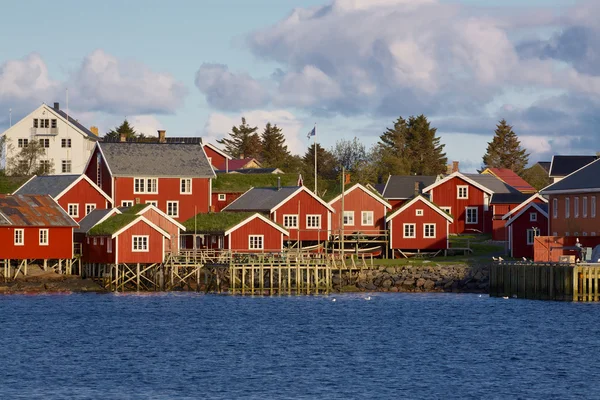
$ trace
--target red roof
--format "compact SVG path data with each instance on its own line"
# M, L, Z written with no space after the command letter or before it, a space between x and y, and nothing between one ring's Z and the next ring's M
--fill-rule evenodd
M5 226L26 227L30 226L37 227L77 227L78 225L49 195L0 195L0 226Z
M507 184L513 187L523 193L534 193L538 191L528 183L522 178L513 171L509 169L505 168L487 168L492 174L503 181Z
M233 171L237 170L242 169L248 164L253 161L260 165L256 159L252 158L246 158L242 159L233 159L228 162L229 171Z

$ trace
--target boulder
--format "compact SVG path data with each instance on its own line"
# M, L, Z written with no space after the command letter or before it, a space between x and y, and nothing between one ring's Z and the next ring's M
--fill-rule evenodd
M426 281L425 279L421 278L419 278L416 282L416 287L421 288L419 287L423 287Z
M391 279L387 279L383 281L381 285L384 288L390 288L393 284L392 280Z
M427 280L426 282L425 280L424 286L423 284L424 289L429 290L433 289L435 286L435 282L431 280Z

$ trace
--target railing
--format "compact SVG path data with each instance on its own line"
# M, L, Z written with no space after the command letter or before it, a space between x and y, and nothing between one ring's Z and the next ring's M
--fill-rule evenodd
M59 132L58 127L50 128L39 128L31 127L30 130L31 135L58 135Z

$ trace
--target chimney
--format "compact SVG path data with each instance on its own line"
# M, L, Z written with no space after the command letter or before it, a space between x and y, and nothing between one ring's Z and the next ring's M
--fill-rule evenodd
M350 184L351 178L351 174L347 173L346 173L344 177L344 183L345 185Z
M420 186L421 182L417 181L415 181L414 184L414 195L417 196L420 194Z
M452 170L453 174L455 172L459 172L459 161L453 161L452 164Z
M120 142L126 142L126 135L125 133L121 133L120 136Z
M58 111L60 109L59 104L59 102L54 102L54 110Z
M166 130L158 130L158 142L161 143L166 143Z
M281 188L281 178L279 177L277 177L277 189L280 190Z
M91 125L90 130L95 136L98 136L99 135L99 131L97 126L92 126Z
M243 156L245 156L244 153L241 153L239 158L242 159L246 158Z

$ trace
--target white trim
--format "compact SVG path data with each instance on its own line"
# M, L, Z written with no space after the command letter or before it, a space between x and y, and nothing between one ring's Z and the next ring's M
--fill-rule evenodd
M416 238L416 223L403 223L403 239L407 239ZM412 226L413 228L413 232L412 236L407 236L406 233L406 227L408 226Z
M299 214L283 214L282 217L282 224L285 229L299 229ZM295 217L296 222L295 226L287 226L285 223L286 217Z
M137 215L141 216L146 212L149 210L152 210L156 212L160 215L174 224L181 230L186 231L186 227L181 224L161 210L155 206L150 204L147 204L147 206L136 214Z
M226 193L218 193L218 201L224 201L228 200L226 198ZM223 198L220 197L222 196Z
M552 207L552 211L553 219L557 219L558 217L558 207L559 201L558 203L558 198L555 197L551 200L553 200Z
M132 177L133 179L133 194L159 194L159 178L157 177L141 177L137 176L139 177ZM147 188L147 184L148 180L156 180L156 191L148 191ZM136 191L136 180L143 180L144 184L144 191Z
M521 211L506 222L505 226L509 226L510 225L524 213L530 208L533 207L540 213L544 216L549 219L548 217L548 213L542 209L535 203L531 202L522 210Z
M38 233L39 245L42 246L48 246L49 244L49 229L45 228L40 228L39 230L38 228ZM45 232L45 238L46 240L44 244L42 241L42 236L41 238L42 232Z
M308 230L318 230L322 229L322 215L320 214L306 214L305 217L305 229ZM309 218L313 218L314 217L318 217L318 226L309 226Z
M546 203L549 201L538 193L535 193L516 207L511 210L502 217L502 220L508 219L515 213L530 202L536 199L539 199Z
M434 188L456 177L468 183L489 194L495 194L490 189L480 184L465 176L459 172L455 172L423 189L423 193L427 193Z
M312 191L308 190L305 186L301 186L295 191L270 210L270 212L274 212L275 211L282 206L291 198L295 196L301 192L304 191L324 206L331 212L335 212L334 208L329 204L325 202L319 197L315 195Z
M435 239L437 235L437 225L438 224L429 222L427 223L423 223L423 238L426 239ZM426 226L431 225L433 226L433 236L427 236L426 233L427 232L426 227Z
M536 235L536 230L534 229L526 229L526 245L530 246L534 244ZM530 233L531 231L532 236L532 240L530 241L529 239Z
M415 216L423 216L424 214L424 210L422 209L416 209L415 212Z
M537 216L538 214L534 212L531 212L529 215L530 218L529 219L530 222L537 222Z
M451 215L452 214L451 209L452 211L452 207L450 206L441 206L439 207L442 211L446 212L446 213Z
M258 213L255 214L245 219L233 227L227 230L224 234L224 236L227 236L242 226L251 221L258 218L278 230L284 235L289 236L289 232L288 231L269 219Z
M365 211L361 211L361 226L373 226L375 225L374 216L374 211L372 210L369 210ZM365 215L370 215L371 223L365 223Z
M469 198L469 185L456 185L456 199L463 200L468 200ZM466 191L466 196L464 197L461 196L461 189L465 189Z
M24 229L20 228L16 228L13 232L13 242L14 246L24 246ZM21 240L19 244L17 241L17 232L20 232L20 238Z
M166 203L166 211L167 211L166 215L172 217L178 218L180 209L179 208L179 201L177 200L167 200ZM176 203L177 214L171 215L168 214L169 210L169 203Z
M179 178L180 180L179 184L180 188L180 194L183 195L192 195L193 193L193 178ZM182 185L183 181L189 181L189 192L182 192Z
M59 194L56 197L56 201L70 190L78 183L83 179L84 180L85 180L97 191L108 201L112 203L112 199L95 183L84 173Z
M388 224L389 230L389 249L392 249L393 247L393 220L390 220Z
M158 200L145 200L144 204L156 207L158 207Z
M344 192L344 197L345 196L349 195L352 191L356 189L360 189L376 200L383 204L386 207L391 209L391 205L385 200L366 188L362 185L359 183L357 183L348 189ZM341 194L336 197L328 202L328 204L332 205L339 200L341 200L342 194Z
M383 189L381 193L381 194L383 197L385 193L389 183L390 177L391 179L391 174L388 174L388 177L385 184Z
M79 218L79 203L68 203L67 206L67 213L70 217L75 218ZM72 215L71 214L70 210L72 205L76 211L76 214Z
M478 206L466 206L465 209L465 225L475 225L479 223L479 211ZM468 222L468 210L475 210L476 212L475 214L477 218L476 218L475 222Z
M95 203L85 203L85 216L86 216L90 213L97 208L97 204ZM90 211L88 211L88 206L93 206L92 210Z
M421 195L417 196L390 215L386 217L386 222L391 220L414 204L418 201L420 201L424 203L438 213L451 222L454 222L453 218L440 209L435 205L428 200L427 200Z
M111 236L112 238L116 238L122 233L128 229L132 226L141 221L144 222L164 236L170 239L170 235L165 231L161 228L156 225L143 216L137 216L139 217L135 219L124 227L122 228Z
M265 248L264 234L249 234L248 237L248 250L264 250ZM260 242L261 246L259 247L253 247L251 246L252 240L252 238L260 238Z
M134 204L135 206L135 201L133 200L121 200L121 204L120 207L133 207ZM126 203L128 204L123 204Z
M149 235L132 235L131 240L131 251L135 253L142 252L149 252L150 250L150 239ZM135 239L145 239L145 249L135 249ZM140 247L140 243L138 243L138 247Z
M232 157L228 155L223 151L219 149L214 145L210 143L203 143L203 147L206 146L223 156L227 159L231 161Z
M355 212L352 210L347 210L343 211L342 219L342 223L343 227L348 226L352 227L355 226ZM346 217L347 214L350 217L351 214L351 219L352 223L348 222L349 223L345 223L344 220ZM347 219L350 221L350 218Z

